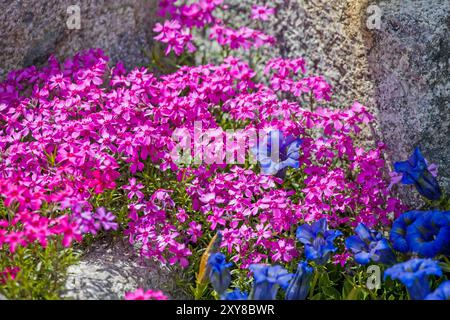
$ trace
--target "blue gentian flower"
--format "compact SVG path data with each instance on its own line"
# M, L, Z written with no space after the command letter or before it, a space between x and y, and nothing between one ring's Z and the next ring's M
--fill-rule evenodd
M386 238L383 238L381 233L367 228L363 223L359 223L355 230L356 234L347 238L345 242L346 247L355 254L355 261L363 265L367 264L371 262L387 264L393 264L396 262L396 258Z
M276 175L279 177L284 177L287 167L299 168L299 151L301 143L301 139L290 136L286 136L279 130L272 130L266 135L265 139L256 146L252 150L257 160L260 164L262 173L270 175ZM276 153L278 147L278 159L274 159L276 154L272 155L272 152Z
M450 256L450 245L448 245L444 247L442 253L448 256ZM441 213L447 218L447 219L450 225L450 211L445 211Z
M426 212L411 225L407 229L407 233L406 237L410 250L411 251L416 253L423 257L431 258L445 251L450 247L450 224L446 216L441 212L437 210Z
M450 281L445 281L433 292L429 294L425 297L425 300L450 300Z
M290 284L286 291L285 300L304 300L308 294L309 291L314 270L313 268L308 266L307 262L303 261L298 264L297 270L293 278L290 282Z
M248 298L248 294L244 292L242 292L238 289L234 289L233 291L228 292L223 296L223 300L247 300Z
M427 163L425 159L421 153L419 148L416 148L413 154L407 161L397 162L394 163L394 170L398 173L404 174L403 175L401 182L407 185L414 184L420 194L431 200L439 200L442 194L440 188L436 179L433 175L428 169Z
M252 291L250 297L251 300L275 300L279 288L286 289L289 285L289 281L292 279L293 275L289 273L286 269L278 265L273 266L261 264L254 264L249 267L252 272L253 272L254 282Z
M310 225L306 224L299 226L296 232L296 236L299 241L305 245L305 255L308 260L312 260L319 264L325 264L328 260L332 252L337 250L333 242L338 236L342 235L342 232L335 230L329 230L327 226L327 222L326 218L323 218Z
M445 214L444 215L445 217L446 215L446 217L450 223L450 211L445 211L441 213Z
M225 256L221 253L212 253L208 259L208 266L210 270L209 275L210 281L215 291L220 294L223 294L230 284L231 282L231 276L229 268L233 263L227 263Z
M402 253L413 252L417 253L421 256L430 258L442 253L446 254L450 253L450 216L448 213L436 210L432 211L410 211L403 214L398 218L394 222L391 230L390 239L395 249Z
M424 211L411 211L404 213L395 220L392 226L390 234L390 240L392 243L394 249L402 253L407 253L410 249L406 238L407 232L407 228L415 222L419 217L423 215Z
M429 259L411 259L411 260L395 265L385 271L385 279L389 277L394 280L399 280L405 285L412 300L423 300L430 292L430 285L428 277L431 275L442 276L442 271L437 261Z

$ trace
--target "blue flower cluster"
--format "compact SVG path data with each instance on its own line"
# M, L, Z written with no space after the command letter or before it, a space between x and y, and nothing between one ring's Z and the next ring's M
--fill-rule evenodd
M280 288L285 290L285 300L304 300L309 293L314 270L305 260L299 263L295 275L278 265L273 266L262 264L255 264L250 266L254 279L253 286L250 295L238 289L225 293L231 281L230 269L231 263L227 263L223 254L217 253L210 256L208 263L210 267L210 278L213 288L226 300L275 300ZM405 252L410 250L424 256L433 256L448 247L449 237L447 231L449 224L449 212L440 212L435 210L427 212L411 211L404 214L397 219L390 235L395 247ZM435 291L431 292L429 276L442 276L442 270L437 260L416 258L394 265L385 271L385 277L402 282L405 286L411 299L416 300L445 300L450 299L450 281L443 282ZM346 247L355 254L355 261L361 264L366 264L370 262L386 264L390 265L396 263L396 257L388 242L380 233L370 229L361 223L355 229L356 234L347 238L345 242ZM342 234L338 231L328 229L326 219L322 219L310 225L305 224L297 228L297 239L305 245L305 254L307 259L319 264L323 264L327 262L331 253L335 251L334 240ZM436 232L435 228L446 229Z
M402 253L412 253L427 258L432 258L440 254L450 254L450 211L444 212L437 210L429 211L410 211L403 214L395 220L392 226L390 234L390 240L394 249ZM346 239L346 247L355 254L355 261L364 265L370 262L379 263L390 265L396 262L395 254L392 250L388 241L382 237L381 233L373 230L369 230L364 224L360 223L355 230L356 234Z
M285 296L286 300L304 300L308 294L314 269L308 266L306 262L300 262L296 273L292 274L282 267L278 265L272 266L264 264L254 264L250 266L250 271L252 271L254 280L252 289L250 295L236 288L232 291L225 292L231 281L231 276L229 270L230 263L226 263L224 254L216 253L210 256L208 263L211 269L209 274L211 283L215 291L220 294L223 300L275 300L280 288L285 290Z
M442 254L450 255L450 211L429 210L431 211L410 211L403 214L394 221L390 234L390 241L383 237L383 233L370 229L361 222L355 229L355 235L348 237L345 241L346 248L353 253L356 262L363 265L370 263L379 263L391 266L385 272L385 277L400 281L406 288L411 299L444 300L450 299L450 281L444 281L431 293L430 276L442 277L443 273L438 261L430 259ZM226 262L223 254L218 253L211 255L208 262L210 268L210 280L215 290L226 300L275 300L280 288L285 290L285 300L305 300L311 288L311 281L315 271L307 262L314 262L316 266L325 264L329 261L331 254L337 250L334 241L343 234L337 230L329 229L325 217L311 224L303 224L297 228L296 237L305 247L304 252L307 260L299 263L295 275L278 265L273 266L262 264L255 264L250 266L254 279L253 285L250 295L237 289L225 293L231 281L231 276L228 268L231 264ZM397 259L394 249L402 253L408 253L424 258L413 258L405 262L397 263Z

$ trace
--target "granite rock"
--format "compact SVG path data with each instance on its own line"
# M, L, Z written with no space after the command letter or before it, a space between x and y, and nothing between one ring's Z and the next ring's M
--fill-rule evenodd
M7 0L0 0L0 28L1 32L0 43L2 50L0 54L0 79L10 70L37 64L44 64L50 55L54 54L59 57L66 57L74 55L77 51L93 48L101 48L111 57L112 61L122 60L128 68L147 63L148 59L145 52L152 44L152 29L156 19L157 0L100 0L96 1L82 0L75 2L68 0L52 0L46 1L24 0L11 1ZM78 12L70 10L70 6L75 4L79 6L79 29L75 28L76 24L72 23Z
M450 192L450 76L449 72L450 52L450 0L435 1L423 0L394 0L378 3L383 12L381 28L374 31L373 44L368 55L368 59L375 87L374 95L380 134L387 145L389 158L392 162L407 159L415 147L419 146L428 161L439 165L439 181L445 192ZM398 189L403 197L413 203L416 193L406 186Z
M370 76L370 69L366 58L367 52L367 46L366 39L368 35L365 28L365 11L368 0L349 1L305 0L294 1L290 0L279 0L274 2L278 9L276 15L267 26L266 31L276 36L277 44L270 52L270 56L280 56L293 58L298 57L304 57L308 64L308 69L310 73L324 76L334 86L334 105L338 107L346 107L350 105L356 100L365 105L373 105L374 86Z
M117 240L105 239L91 245L83 255L78 263L69 267L65 291L61 296L67 299L92 300L116 300L123 299L126 292L133 291L139 288L157 290L161 290L171 299L190 299L189 295L181 291L175 282L181 275L180 270L160 264L159 262L147 260L143 260L137 256L133 247L124 239Z

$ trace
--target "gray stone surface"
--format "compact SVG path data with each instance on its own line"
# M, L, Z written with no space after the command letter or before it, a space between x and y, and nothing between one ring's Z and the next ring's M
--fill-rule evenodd
M429 161L439 165L439 182L448 193L450 189L450 76L449 72L450 52L450 0L396 0L379 3L383 13L383 22L380 30L375 30L373 45L368 57L375 86L375 100L380 134L389 147L388 152L391 161L405 160L416 146L420 146L425 156ZM405 199L412 200L409 188L404 187L399 189Z
M279 0L271 2L278 8L275 18L270 21L266 28L268 33L274 34L277 39L277 46L270 52L270 56L280 56L294 58L303 56L308 63L309 72L324 76L333 86L335 94L333 104L338 107L345 107L350 105L356 100L365 105L373 105L374 86L370 76L370 70L366 59L367 49L367 35L364 16L368 0L337 0L333 1L323 0Z
M139 288L157 290L161 290L171 299L189 299L190 297L179 289L176 284L176 280L181 274L180 269L163 266L160 263L146 260L145 262L137 256L133 248L125 239L119 240L104 239L103 241L97 242L90 245L88 251L83 255L78 263L69 267L68 272L68 277L66 283L66 290L62 296L67 299L96 300L114 300L123 299L126 292L133 291Z
M155 22L157 0L82 0L78 1L66 0L50 0L46 1L30 0L0 0L0 28L1 32L0 43L0 78L10 70L36 64L44 64L51 53L61 57L71 56L80 50L92 48L102 48L114 61L123 60L128 67L146 63L148 59L142 51L149 48L152 41L152 29ZM70 16L67 12L67 7L78 3L80 10L80 29L69 29L66 23Z

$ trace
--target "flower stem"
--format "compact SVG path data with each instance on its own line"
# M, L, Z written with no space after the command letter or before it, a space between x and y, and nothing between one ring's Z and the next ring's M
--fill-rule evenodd
M315 287L319 277L319 272L317 269L314 271L314 275L310 290L309 295L309 299L313 299L311 298L315 295L314 294Z

